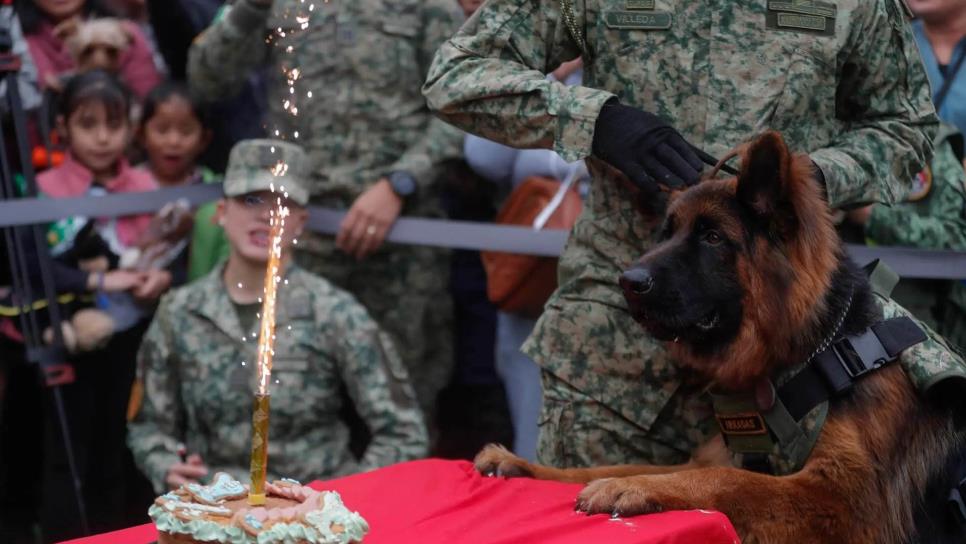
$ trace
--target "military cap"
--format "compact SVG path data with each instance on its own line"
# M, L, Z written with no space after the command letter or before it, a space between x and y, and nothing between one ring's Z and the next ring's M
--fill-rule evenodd
M266 139L252 139L239 141L231 150L224 180L224 195L229 196L237 196L259 191L273 190L287 193L289 199L300 205L308 204L309 193L306 186L308 167L308 158L303 149L295 144L278 140Z

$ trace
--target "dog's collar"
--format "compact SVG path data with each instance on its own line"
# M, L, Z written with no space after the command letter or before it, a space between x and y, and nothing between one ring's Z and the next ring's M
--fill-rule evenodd
M810 364L818 355L828 349L839 333L850 310L854 295L854 288L850 283L849 288L849 294L846 303L838 317L831 333L824 338L815 349L804 363L806 365Z

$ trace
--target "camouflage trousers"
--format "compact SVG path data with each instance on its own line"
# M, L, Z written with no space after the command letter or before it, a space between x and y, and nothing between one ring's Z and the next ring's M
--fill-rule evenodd
M537 448L537 461L542 464L563 468L625 464L674 464L686 462L690 457L691 451L682 435L697 432L711 437L716 430L709 398L703 392L681 388L669 399L649 429L642 428L546 370L542 370L543 401L539 422L539 436Z
M436 399L439 392L450 380L454 366L452 322L452 303L448 288L449 261L447 252L433 248L388 244L364 260L359 261L337 249L333 238L312 234L300 239L296 256L297 264L307 270L323 277L339 287L353 294L385 331L390 334L406 366L420 406L429 424L434 420Z

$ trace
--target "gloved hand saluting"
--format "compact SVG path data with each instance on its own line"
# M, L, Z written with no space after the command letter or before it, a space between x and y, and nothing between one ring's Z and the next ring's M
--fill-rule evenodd
M661 185L670 188L680 188L695 184L705 163L715 165L713 158L691 146L668 122L656 115L619 103L615 98L604 104L596 122L592 148L593 154L621 171L646 194L652 195L658 192Z

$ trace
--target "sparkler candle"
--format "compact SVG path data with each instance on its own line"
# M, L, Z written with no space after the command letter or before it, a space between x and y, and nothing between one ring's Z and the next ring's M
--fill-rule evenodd
M287 207L282 206L282 201L279 196L271 220L271 244L269 258L265 276L257 354L257 384L254 402L252 425L251 483L248 501L253 506L264 505L266 501L265 487L268 457L268 437L270 405L269 381L270 383L274 349L277 288L280 281L279 270L280 266L282 237L284 230L284 221L290 212Z

